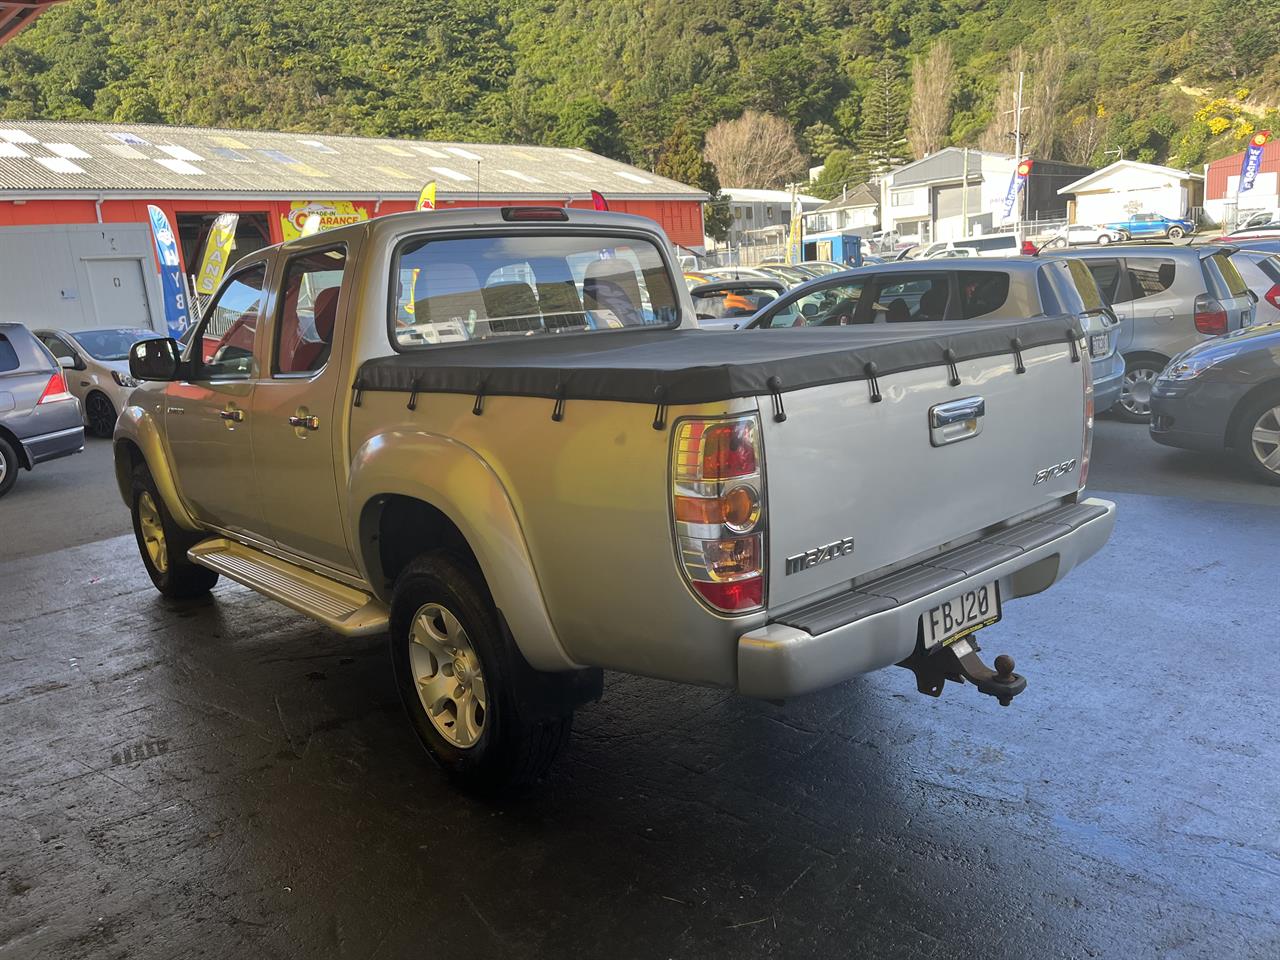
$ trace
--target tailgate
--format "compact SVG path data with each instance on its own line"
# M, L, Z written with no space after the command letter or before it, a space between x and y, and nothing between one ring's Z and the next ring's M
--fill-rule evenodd
M1077 490L1083 439L1084 385L1089 363L1072 361L1071 347L1064 341L1024 352L1025 374L1018 374L1012 354L961 361L956 367L962 384L953 387L945 364L880 377L881 402L872 403L869 381L850 381L786 393L786 420L778 423L762 409L770 523L768 603L772 610L848 587L851 580L894 566L1031 510L1050 505ZM939 405L980 397L985 409L978 434L940 446L931 440L931 410ZM1042 471L1070 462L1061 475L1035 481ZM954 428L965 433L963 420Z

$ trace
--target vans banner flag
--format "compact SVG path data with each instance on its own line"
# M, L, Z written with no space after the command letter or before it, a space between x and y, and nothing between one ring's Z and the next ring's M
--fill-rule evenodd
M180 338L190 324L189 311L186 288L183 279L176 239L166 214L158 206L148 205L150 224L159 262L166 323L169 335L174 338Z
M1003 219L1008 219L1012 213L1019 194L1024 188L1033 164L1032 160L1024 159L1017 166L1009 184L1004 203Z
M1244 155L1239 180L1238 192L1248 191L1253 187L1260 169L1262 159L1263 149L1271 137L1269 129L1255 133L1252 137Z
M234 248L235 238L239 215L235 213L224 213L217 217L211 227L206 241L204 255L201 261L195 284L195 291L202 296L212 296L216 291L224 275Z

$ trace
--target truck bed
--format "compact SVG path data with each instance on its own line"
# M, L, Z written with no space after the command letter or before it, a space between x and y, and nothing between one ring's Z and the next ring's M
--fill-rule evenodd
M694 404L786 392L995 356L1012 356L1018 352L1082 337L1077 320L1065 316L1023 321L953 321L814 329L747 330L731 333L696 330L636 330L533 336L438 345L366 361L358 370L354 385L356 391L476 394L670 404Z

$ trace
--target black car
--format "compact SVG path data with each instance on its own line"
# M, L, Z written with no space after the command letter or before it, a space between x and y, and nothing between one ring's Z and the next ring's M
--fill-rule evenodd
M1263 481L1280 485L1280 323L1254 326L1201 343L1175 357L1155 381L1151 397L1150 436L1165 445L1208 452L1232 451Z

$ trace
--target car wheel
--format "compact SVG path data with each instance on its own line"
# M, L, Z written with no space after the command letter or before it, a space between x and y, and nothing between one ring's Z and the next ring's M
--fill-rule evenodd
M85 399L85 416L88 429L92 436L110 438L113 434L117 417L116 411L109 398L100 392L94 390Z
M1168 229L1168 239L1180 239L1185 235L1185 231L1180 227L1174 226Z
M1111 410L1119 419L1132 423L1147 423L1150 418L1150 408L1151 390L1164 364L1157 360L1140 358L1127 361L1119 401Z
M20 463L15 449L4 437L0 437L0 497L4 496L13 486L16 482Z
M1113 241L1111 237L1108 233L1103 233L1098 236L1097 241L1098 245L1104 246L1109 244Z
M1068 241L1064 238L1059 237L1052 242L1052 246L1056 248L1064 248L1068 245Z
M437 551L418 557L398 577L392 598L389 643L396 685L417 737L435 762L464 787L488 793L535 782L545 775L569 737L573 715L572 707L549 711L531 709L535 699L530 686L539 675L527 665L500 623L498 614L479 573L472 564L451 553Z
M1280 393L1271 393L1251 402L1239 418L1239 426L1234 445L1237 453L1256 476L1265 482L1280 485Z
M183 530L173 520L145 464L139 464L134 471L132 481L132 517L135 536L144 565L156 589L164 596L171 599L187 599L207 593L220 578L217 572L191 562L187 556L188 549L201 539L201 535Z

